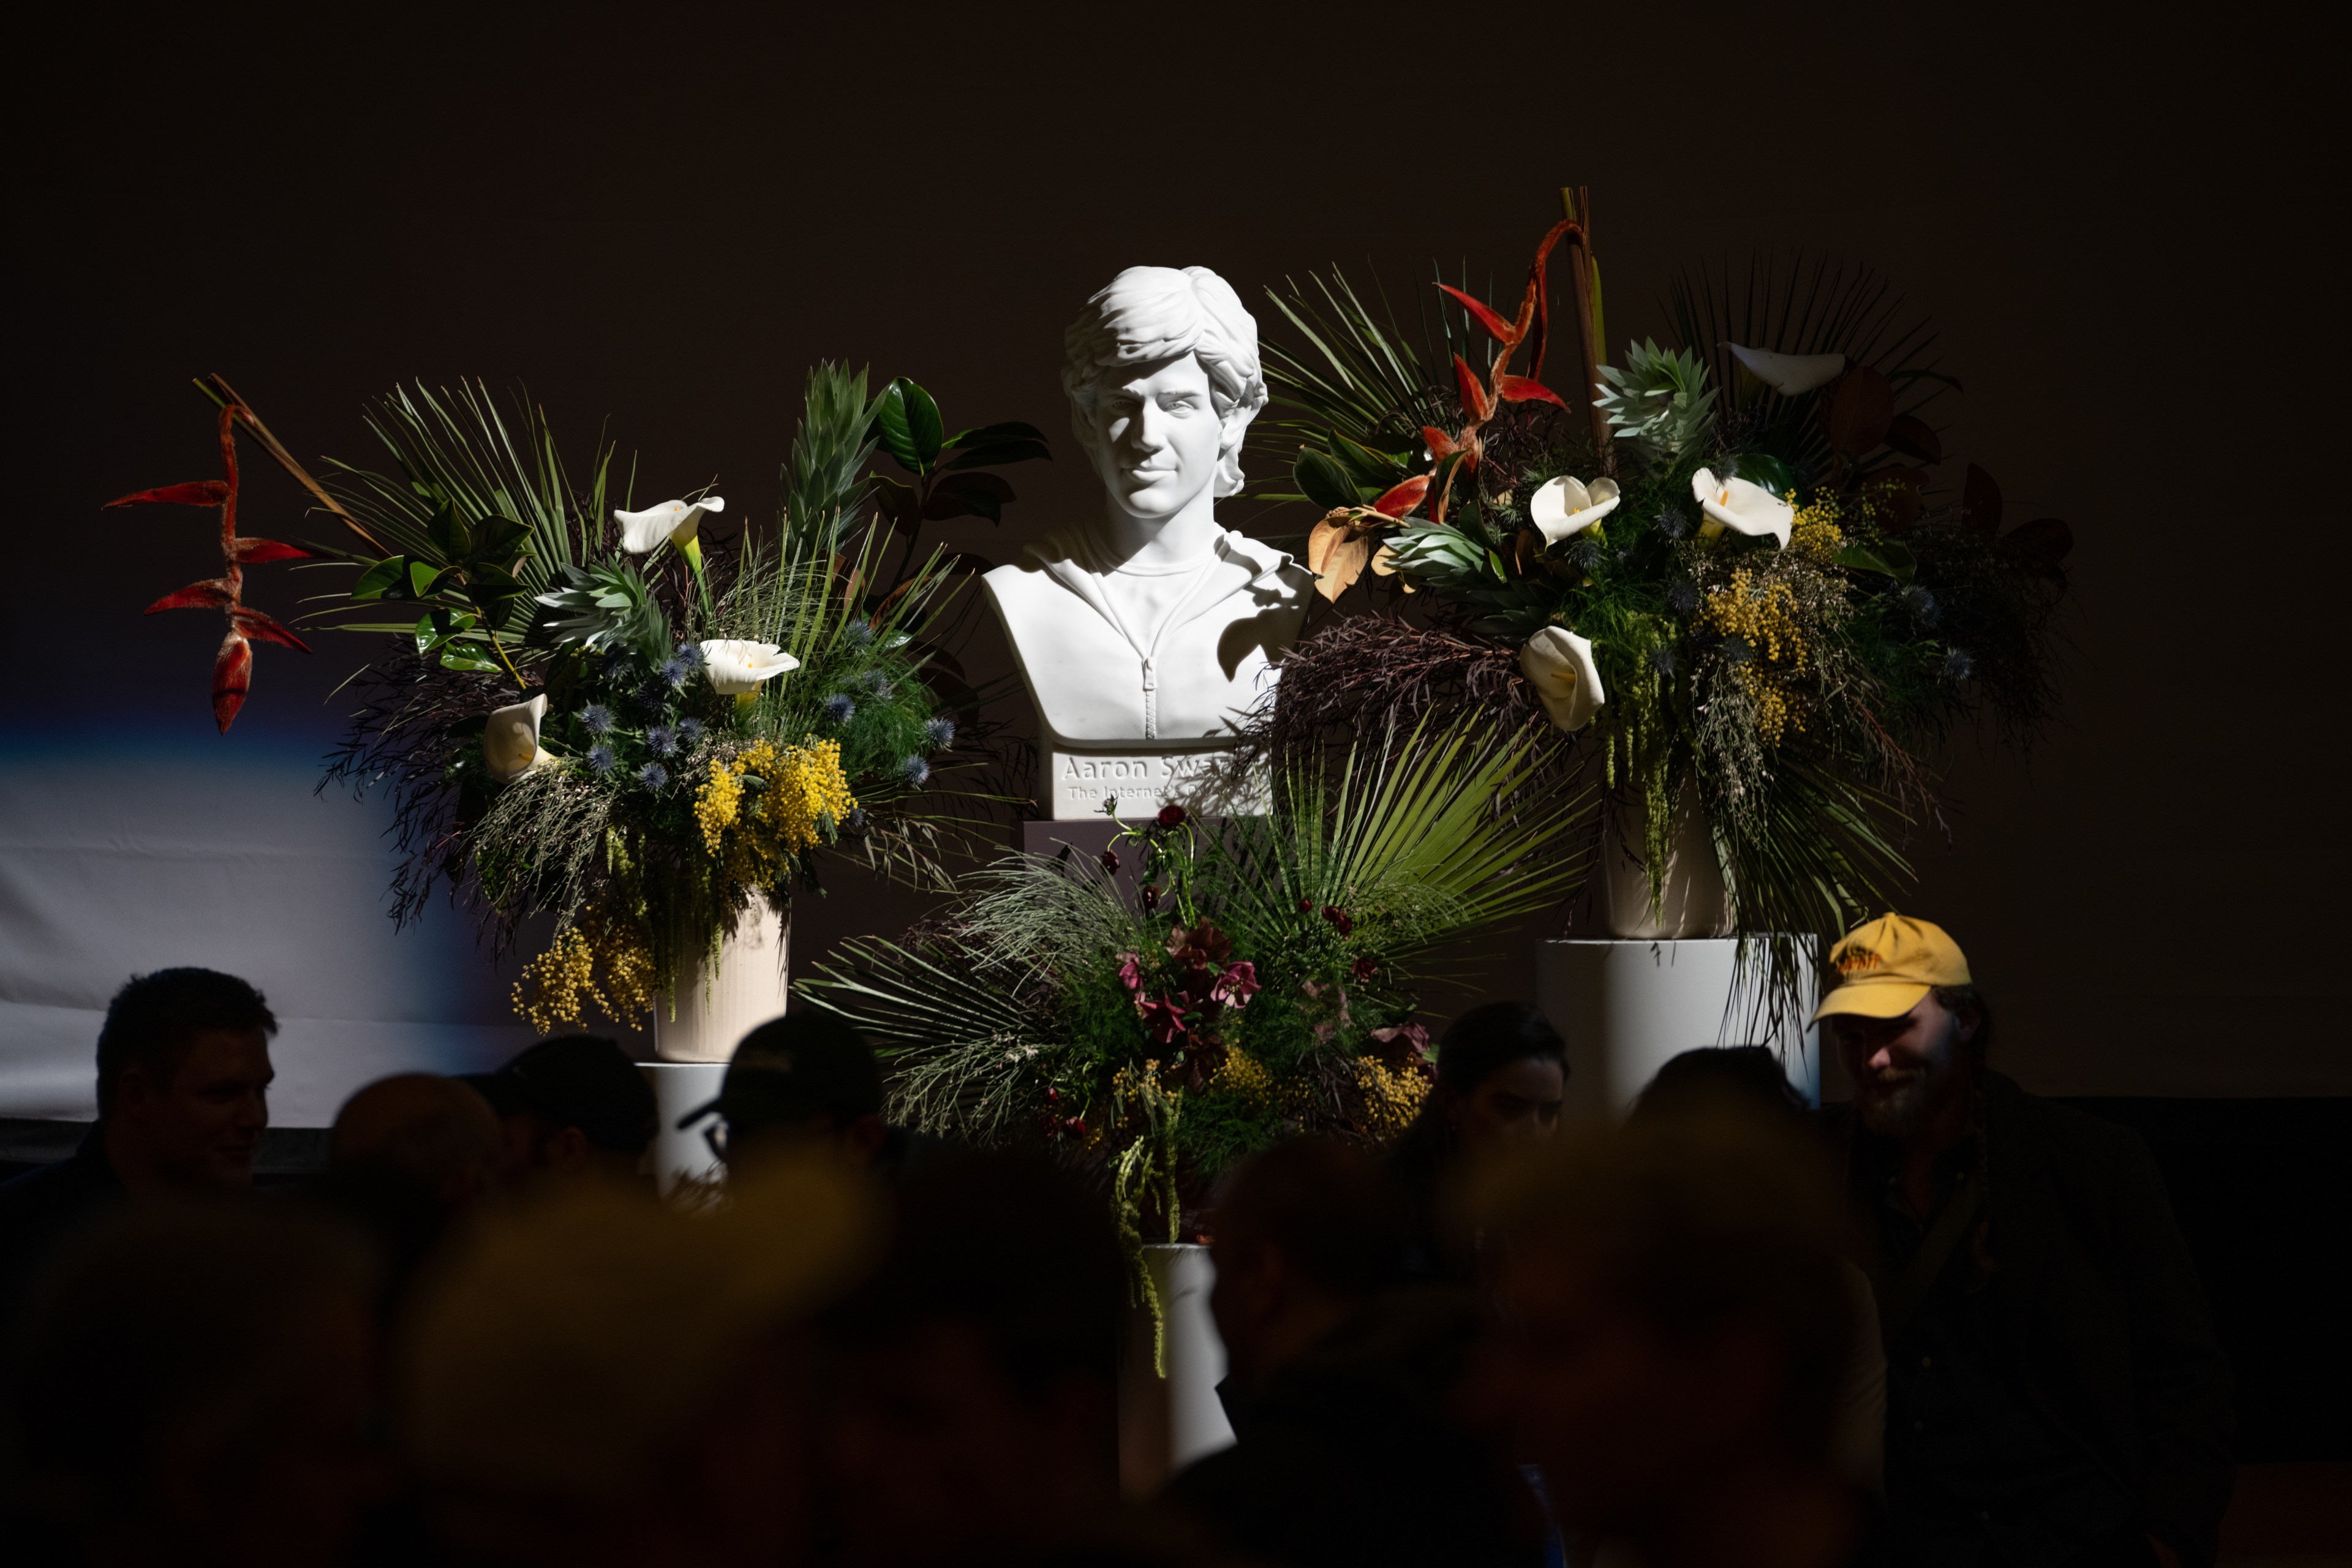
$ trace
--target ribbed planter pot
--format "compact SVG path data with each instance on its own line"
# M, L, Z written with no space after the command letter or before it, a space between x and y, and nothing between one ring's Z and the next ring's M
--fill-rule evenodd
M1606 809L1599 864L1595 871L1599 911L1608 934L1619 940L1673 941L1727 937L1733 930L1732 912L1706 820L1692 785L1685 783L1676 804L1660 904L1653 910L1645 845L1648 813L1640 800L1612 799Z
M788 912L761 901L743 916L713 965L698 953L682 959L673 978L672 996L656 1005L654 1034L657 1059L671 1063L726 1063L745 1034L786 1011L790 927Z

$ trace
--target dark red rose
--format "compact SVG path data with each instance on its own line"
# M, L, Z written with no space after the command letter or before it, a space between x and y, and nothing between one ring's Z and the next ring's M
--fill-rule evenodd
M1180 805L1171 804L1162 807L1156 816L1157 826L1164 829L1171 829L1182 826L1187 819L1187 811Z
M1322 910L1323 917L1335 927L1342 937L1351 934L1353 927L1352 918L1342 909L1333 906L1326 906Z
M1301 899L1297 906L1299 913L1313 913L1315 907L1310 900Z

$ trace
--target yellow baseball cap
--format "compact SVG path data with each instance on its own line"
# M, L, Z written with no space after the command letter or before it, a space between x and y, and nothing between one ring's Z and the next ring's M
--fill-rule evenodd
M1840 976L1839 984L1825 996L1813 1016L1816 1020L1832 1015L1853 1015L1875 1018L1893 1018L1907 1013L1935 987L1972 984L1965 955L1938 925L1890 912L1849 931L1832 950L1829 963Z

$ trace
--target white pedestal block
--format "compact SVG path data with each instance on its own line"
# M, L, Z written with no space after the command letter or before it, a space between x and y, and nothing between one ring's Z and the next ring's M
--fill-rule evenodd
M1154 1371L1152 1326L1148 1310L1132 1311L1119 1392L1120 1468L1122 1494L1138 1500L1157 1493L1169 1479L1196 1459L1231 1446L1235 1439L1216 1390L1225 1373L1225 1356L1208 1303L1215 1273L1207 1247L1188 1244L1146 1246L1146 1261L1161 1299L1165 1321L1165 1378Z
M651 1062L638 1064L656 1093L658 1122L650 1152L658 1192L667 1196L683 1177L707 1181L720 1173L722 1166L705 1134L713 1124L709 1119L684 1131L677 1128L679 1119L719 1097L726 1071L725 1062L687 1063Z
M1675 941L1559 941L1543 942L1538 951L1537 1003L1564 1037L1570 1068L1563 1113L1571 1120L1622 1116L1664 1061L1688 1049L1726 1045L1764 1045L1777 1051L1786 1064L1790 1080L1811 1105L1820 1103L1820 1063L1816 1029L1790 1025L1770 1039L1748 1038L1748 1000L1731 1010L1738 939ZM1813 955L1807 952L1804 995L1813 999Z

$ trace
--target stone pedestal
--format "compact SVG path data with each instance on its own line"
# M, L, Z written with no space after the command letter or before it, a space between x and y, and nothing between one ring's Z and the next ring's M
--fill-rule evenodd
M717 1123L709 1117L682 1131L677 1125L681 1119L719 1097L726 1070L725 1062L690 1063L641 1062L640 1068L655 1090L658 1118L656 1136L649 1151L658 1191L667 1197L681 1180L712 1181L723 1173L723 1166L705 1134Z
M1776 1050L1785 1063L1790 1081L1812 1105L1821 1102L1820 1058L1815 1029L1790 1025L1774 1039L1748 1038L1749 1005L1731 1008L1738 939L1671 941L1555 941L1539 944L1536 1001L1565 1039L1570 1069L1563 1114L1574 1120L1622 1115L1664 1062L1687 1049L1725 1045L1762 1045ZM1814 993L1809 948L1805 994L1809 1010Z
M1216 1390L1225 1372L1225 1357L1208 1303L1215 1274L1207 1247L1188 1244L1146 1246L1146 1261L1161 1298L1165 1318L1165 1377L1155 1372L1152 1325L1148 1309L1131 1310L1119 1391L1119 1466L1122 1494L1138 1500L1155 1495L1173 1475L1199 1458L1231 1446L1235 1439Z
M1150 819L1164 805L1180 804L1199 815L1263 815L1267 810L1265 782L1261 769L1241 782L1226 776L1223 771L1231 752L1226 748L1094 750L1066 747L1048 740L1043 752L1040 798L1054 821L1102 817L1105 800L1117 797L1119 818L1132 822Z

